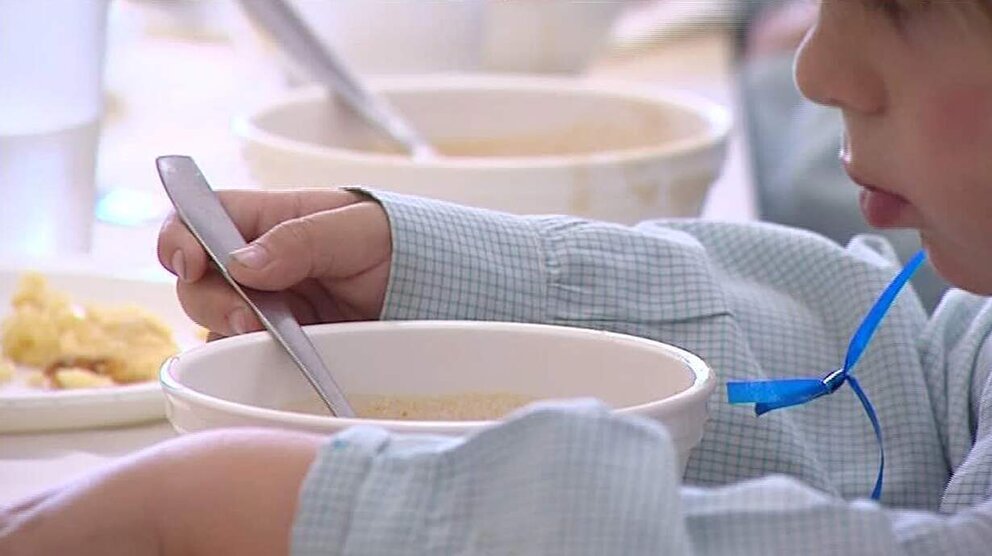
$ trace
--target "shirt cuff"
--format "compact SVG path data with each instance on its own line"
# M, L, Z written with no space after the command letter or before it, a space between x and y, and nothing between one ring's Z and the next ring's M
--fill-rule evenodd
M445 320L491 320L525 322L545 322L546 281L543 255L537 230L526 221L506 214L380 191L359 190L381 203L388 216L391 228L393 249L390 276L383 308L380 319L387 320L428 319Z

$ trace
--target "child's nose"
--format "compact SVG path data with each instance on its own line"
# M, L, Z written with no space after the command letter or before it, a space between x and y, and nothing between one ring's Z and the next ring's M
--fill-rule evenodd
M795 80L802 94L813 102L865 114L873 114L883 111L886 99L886 91L881 78L859 47L859 42L821 24L808 33L798 52L795 65Z

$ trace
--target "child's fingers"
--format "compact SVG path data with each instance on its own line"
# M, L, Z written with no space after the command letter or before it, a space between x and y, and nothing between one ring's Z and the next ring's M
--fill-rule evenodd
M243 236L250 241L282 222L322 211L344 207L358 202L363 199L358 193L334 189L316 189L312 190L256 191L229 190L217 192L222 204ZM195 281L201 278L209 267L208 258L199 243L173 211L164 222L159 234L157 253L160 264L183 281Z
M213 331L209 331L206 340L208 343L227 337Z
M365 202L286 221L271 229L245 248L232 254L232 260L228 267L233 277L240 283L253 288L274 291L286 289L310 278L346 278L368 270L388 259L391 248L391 240L388 220L382 208L377 203Z
M180 220L174 211L164 221L159 233L157 253L160 264L182 281L189 282L195 281L201 278L208 267L207 255L194 237Z
M217 272L210 272L194 283L181 281L177 283L177 296L184 310L193 321L213 332L225 336L229 336L262 329L262 325L230 285Z
M177 282L177 295L184 310L193 321L209 330L215 340L218 335L224 337L262 330L263 326L249 307L225 280L218 273L211 271L195 283ZM304 324L318 321L316 311L310 303L295 293L286 291L283 297L298 320Z

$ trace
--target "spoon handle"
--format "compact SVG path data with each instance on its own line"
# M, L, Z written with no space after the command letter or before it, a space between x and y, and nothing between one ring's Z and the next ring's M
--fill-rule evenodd
M278 292L268 292L244 288L231 277L227 270L231 252L246 246L246 242L191 157L183 156L162 156L155 161L162 183L180 218L203 247L215 264L219 272L243 299L303 373L334 416L354 418L354 413L327 367Z

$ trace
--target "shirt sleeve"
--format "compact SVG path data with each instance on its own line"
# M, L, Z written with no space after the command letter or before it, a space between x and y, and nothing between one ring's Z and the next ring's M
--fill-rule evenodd
M518 217L430 200L381 192L372 192L389 214L393 240L393 258L382 319L466 319L553 323L576 321L601 322L652 322L662 315L669 321L718 315L726 312L721 292L712 279L702 247L689 234L671 229L656 229L650 234L628 227L565 217ZM660 239L645 238L652 234Z
M395 437L379 429L358 427L337 435L324 445L304 482L292 537L292 553L299 556L440 554L629 555L765 556L769 554L801 553L813 556L842 554L880 556L984 553L992 539L992 502L988 501L952 515L888 509L872 502L840 500L785 476L771 476L712 489L679 487L674 448L663 428L651 422L611 415L606 408L592 401L530 407L504 423L464 440L435 437Z
M797 409L755 417L750 408L727 405L722 384L710 404L710 417L702 443L694 450L682 482L673 476L671 440L658 424L611 416L598 404L537 408L466 440L396 437L375 429L357 428L336 437L322 450L303 486L293 537L295 554L477 553L482 554L761 554L800 551L811 554L970 554L991 545L992 399L979 355L992 324L992 313L984 299L953 294L930 320L910 291L896 301L855 371L873 401L886 434L886 479L881 505L864 501L878 470L878 445L857 398L847 389ZM700 354L722 379L756 379L830 372L842 362L848 338L899 265L886 243L862 237L845 248L817 236L775 226L669 221L627 227L564 217L519 217L372 191L389 215L395 253L382 318L512 320L606 329L666 341Z
M386 209L392 229L393 255L390 280L382 313L383 319L458 319L519 321L605 330L663 341L697 354L713 368L719 380L749 380L826 374L840 366L851 334L874 299L898 270L898 263L885 242L862 241L845 248L812 233L770 225L667 220L632 227L559 216L517 216L387 193L372 192ZM691 485L714 486L776 473L787 474L828 493L846 498L867 494L879 467L877 445L857 397L848 389L797 410L775 412L756 418L749 407L727 405L722 382L710 402L710 413L702 443L691 453L685 478ZM949 474L927 393L917 345L927 316L910 292L898 298L859 364L859 380L874 401L888 433L914 441L893 442L886 454L901 470L887 475L886 503L935 510Z
M887 507L864 500L847 501L816 492L792 478L773 476L712 489L682 488L682 504L687 532L698 555L730 554L751 555L782 553L892 555L921 556L939 554L987 554L992 540L992 385L989 370L992 365L987 329L979 348L971 387L977 390L972 403L956 403L974 416L971 429L974 434L970 448L955 466L954 473L943 495L940 511L932 512ZM955 327L960 336L949 330L943 340L952 340L944 353L952 360L967 353L976 354L968 333L988 326L988 320L974 314L968 326ZM932 325L938 332L941 321L948 320L960 325L976 305L972 296L962 294L945 302ZM986 314L991 309L986 301L979 305ZM932 344L941 343L936 339L929 339Z
M681 515L675 449L663 428L644 420L613 417L605 406L591 400L530 407L505 423L462 440L433 437L393 437L378 429L353 428L326 442L304 483L291 540L294 555L529 554L552 556L667 554L691 554Z

